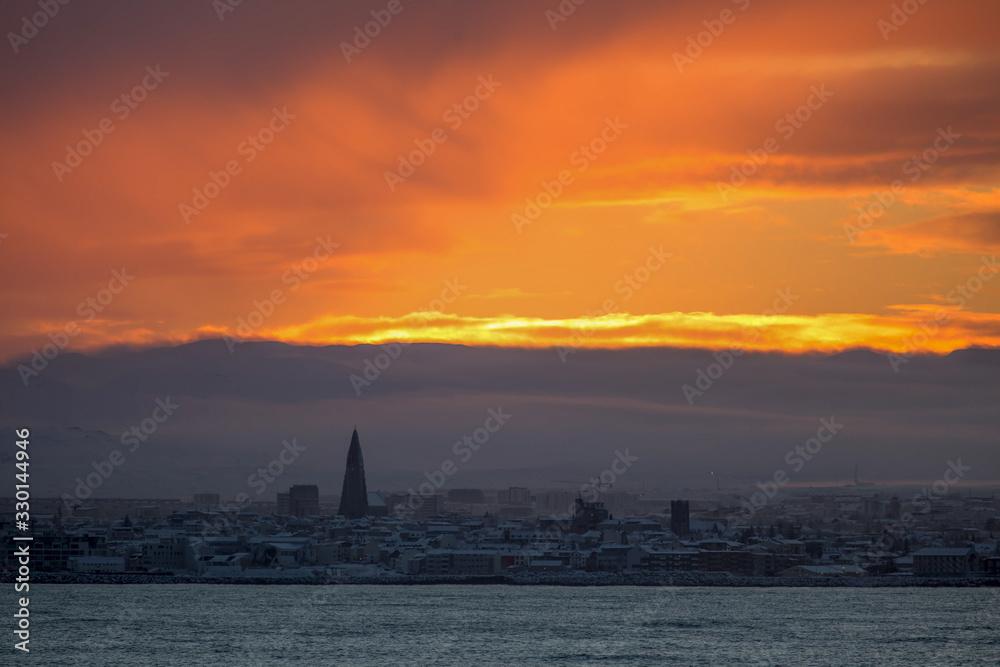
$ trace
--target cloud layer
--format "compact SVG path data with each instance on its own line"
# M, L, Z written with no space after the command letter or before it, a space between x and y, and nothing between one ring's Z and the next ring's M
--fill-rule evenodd
M305 342L383 341L389 331L413 338L406 317L432 305L455 276L468 288L442 312L449 324L425 340L534 346L565 343L565 333L611 298L633 319L599 340L610 346L728 344L737 325L767 309L778 289L803 295L789 316L766 349L823 350L859 345L887 348L915 319L898 313L939 306L996 251L998 104L1000 7L991 2L926 3L912 16L894 16L892 3L696 2L591 2L556 20L559 4L518 1L501 3L402 2L386 20L387 3L247 2L219 15L211 2L186 2L142 8L123 1L65 5L29 38L13 39L0 73L12 101L0 113L3 142L0 233L0 354L8 358L38 349L71 321L81 326L73 349L184 340L230 332L277 289L288 298L255 334ZM951 318L932 351L994 343L999 282L989 282ZM32 3L7 3L0 11L0 24L18 35L37 7ZM103 297L113 271L125 269L136 279L99 310L79 304ZM664 267L640 281L651 247L671 255ZM309 271L320 238L339 246ZM374 37L357 37L377 17L385 24ZM631 275L637 284L627 302L618 286Z
M796 485L849 482L858 463L872 481L936 480L951 458L973 466L972 482L1000 479L995 451L998 351L968 350L944 356L915 356L893 366L889 357L861 350L833 356L749 353L733 358L706 350L644 349L579 351L562 360L556 351L442 345L317 347L248 342L230 353L222 339L176 347L60 357L25 389L14 366L0 368L0 394L5 398L0 427L33 429L33 488L40 495L74 494L75 479L89 474L117 448L126 457L99 495L170 497L214 490L233 495L247 489L247 477L276 457L289 438L306 448L295 465L258 499L273 500L273 493L292 483L319 483L323 493L338 493L352 426L361 431L370 488L406 489L451 458L460 466L451 486L519 484L555 487L601 474L619 449L628 448L642 463L620 486L631 490L715 486L707 472L718 471L725 486L739 489L788 468L786 454L815 435L823 418L845 426L814 460L793 475ZM512 416L473 457L461 461L453 445L483 426L491 408ZM158 401L179 406L130 452L126 432L157 416Z

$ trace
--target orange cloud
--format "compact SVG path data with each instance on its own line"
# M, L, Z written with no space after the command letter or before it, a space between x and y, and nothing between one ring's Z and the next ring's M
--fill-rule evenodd
M711 313L669 313L657 315L610 315L553 320L505 316L482 318L432 313L415 313L397 318L324 317L295 327L203 331L208 337L231 336L235 341L261 339L310 344L441 343L480 346L593 348L676 347L787 352L834 352L859 347L896 352L947 353L957 349L1000 345L1000 316L957 311L952 307L916 307L896 315L830 314L814 316L776 315L719 315Z
M192 6L139 11L125 2L63 15L0 69L11 95L34 103L0 110L4 146L0 259L0 348L6 356L30 351L76 316L77 303L97 293L110 270L125 266L138 277L73 343L81 347L177 340L230 331L275 289L287 290L287 301L256 334L303 342L389 340L395 335L469 344L626 346L734 344L746 315L766 308L775 290L790 287L803 297L794 311L769 324L754 343L762 349L823 350L863 345L893 350L913 318L885 312L894 304L934 303L963 278L969 253L996 252L996 179L1000 154L998 6L990 2L926 5L886 41L876 26L892 9L857 0L826 6L791 2L753 3L681 72L673 56L719 12L694 2L583 6L554 32L537 3L514 0L501 6L454 4L411 6L349 64L338 46L366 16L365 8L336 3L242 6L224 20ZM71 172L58 181L51 166L111 112L111 103L157 62L171 74ZM942 126L963 135L853 244L841 230L925 150ZM992 333L975 330L1000 310L995 286L976 296L975 310L954 314L932 342L934 351L990 342ZM470 288L436 325L416 330L410 317L456 275ZM333 239L341 248L293 292L281 277L308 256L317 237ZM641 267L649 247L663 247L672 259L624 300L620 282ZM266 127L275 107L295 116L251 161L239 147ZM440 129L446 137L392 190L384 176ZM235 159L240 170L188 221L179 211ZM565 172L567 181L520 234L510 218L540 202ZM500 83L455 123L449 113L490 76ZM580 319L613 296L631 317ZM817 86L833 96L796 120ZM612 142L600 137L609 118L628 126ZM746 163L745 182L735 186L732 175ZM736 187L723 198L720 183Z
M874 230L863 239L864 245L885 246L892 252L931 255L939 253L987 253L1000 251L1000 211L982 211L906 224L886 230Z

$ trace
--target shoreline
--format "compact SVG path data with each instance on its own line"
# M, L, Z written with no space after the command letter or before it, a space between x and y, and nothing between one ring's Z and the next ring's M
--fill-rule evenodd
M575 587L624 586L665 587L795 588L1000 588L1000 578L830 577L791 578L734 576L726 574L681 572L667 573L581 573L547 574L523 573L500 575L410 575L371 577L344 577L336 578L311 576L293 577L198 577L191 575L34 573L29 581L33 584L132 585L311 585L315 586L338 585L384 585L407 586L452 585L554 586ZM14 583L13 573L1 573L0 583Z

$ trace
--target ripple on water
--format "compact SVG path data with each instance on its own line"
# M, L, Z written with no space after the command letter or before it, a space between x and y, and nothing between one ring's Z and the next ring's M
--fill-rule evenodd
M877 664L965 667L1000 663L1000 642L996 630L996 595L992 591L919 589L771 589L598 587L588 588L477 586L388 587L372 586L131 586L41 585L32 587L32 658L48 667L71 665L143 666L204 665L277 666L330 665L439 665L449 667L516 665L745 665L749 666Z

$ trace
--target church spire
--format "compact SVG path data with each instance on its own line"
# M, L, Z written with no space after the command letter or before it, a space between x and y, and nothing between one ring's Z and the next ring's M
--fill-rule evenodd
M338 514L353 519L364 517L368 512L367 491L363 459L358 433L355 425L348 452L339 509Z

